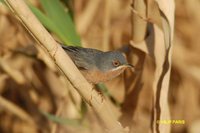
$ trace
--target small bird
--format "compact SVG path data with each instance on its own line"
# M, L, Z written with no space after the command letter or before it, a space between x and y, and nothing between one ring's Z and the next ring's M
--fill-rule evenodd
M96 49L77 47L73 46L69 46L61 45L62 47L70 57L75 64L81 72L83 75L90 83L95 84L102 82L104 82L112 79L116 77L122 73L126 68L133 68L133 67L130 63L129 65L125 57L121 52L117 51L112 51L104 52Z

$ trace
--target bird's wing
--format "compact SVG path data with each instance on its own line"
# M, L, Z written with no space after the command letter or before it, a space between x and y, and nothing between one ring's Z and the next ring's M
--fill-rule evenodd
M70 46L66 46L62 45L62 47L67 53L73 61L78 68L81 69L87 69L85 70L91 69L95 69L95 58L94 60L96 52L93 52L96 50L91 49L78 47ZM98 49L97 51L99 52Z

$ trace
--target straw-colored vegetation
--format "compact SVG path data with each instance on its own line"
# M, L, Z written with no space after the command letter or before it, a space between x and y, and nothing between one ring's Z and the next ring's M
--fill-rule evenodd
M198 0L175 0L176 10L174 6L173 0L149 0L145 1L137 0L70 0L63 0L62 3L56 2L52 5L44 3L50 0L42 0L38 1L32 0L28 4L31 10L48 30L55 40L70 45L77 45L99 49L104 51L120 49L125 51L128 61L137 67L135 72L127 70L124 74L104 84L100 84L95 87L98 91L101 89L103 97L96 92L82 77L67 56L63 55L63 51L58 47L54 47L55 42L44 30L40 30L40 26L36 23L27 10L22 8L19 0L15 5L11 5L13 0L6 0L9 7L4 4L0 3L0 132L5 133L79 133L102 133L109 132L115 133L119 132L144 133L155 131L157 133L199 133L200 128L200 96L199 83L200 79L199 60L199 49L200 15L198 9L200 9L200 4ZM156 121L157 119L164 120L184 120L185 124L166 124ZM70 11L66 14L62 12L61 8Z

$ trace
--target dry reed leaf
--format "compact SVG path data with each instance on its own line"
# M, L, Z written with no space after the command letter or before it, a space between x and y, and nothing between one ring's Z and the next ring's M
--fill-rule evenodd
M157 108L155 112L155 119L153 120L168 120L170 119L170 115L168 101L169 88L169 84L171 69L171 65L172 51L173 45L174 25L175 5L173 0L168 1L162 0L155 0L158 4L161 14L162 25L164 36L164 42L160 44L159 43L155 43L155 45L161 45L166 46L161 49L166 50L162 52L165 53L165 52L167 53L163 55L159 55L161 54L160 48L156 50L155 48L155 58L158 56L163 56L162 59L155 60L156 65L154 85L153 84L154 88L155 100L155 106L157 106ZM154 125L154 131L165 133L169 133L171 129L170 124L168 125L161 124L157 125ZM159 77L157 80L155 78Z
M170 77L171 66L172 46L174 26L174 12L175 8L174 5L174 1L170 1L156 0L157 4L158 4L158 8L156 8L160 10L160 14L162 25L161 29L158 25L154 24L153 25L153 29L151 29L150 36L143 42L134 44L132 41L131 43L133 46L138 48L148 54L152 57L154 58L156 67L155 70L155 75L153 83L154 99L154 122L153 120L154 129L153 127L154 132L170 133L170 125L158 124L155 122L158 120L169 120L170 118L168 102L169 81Z

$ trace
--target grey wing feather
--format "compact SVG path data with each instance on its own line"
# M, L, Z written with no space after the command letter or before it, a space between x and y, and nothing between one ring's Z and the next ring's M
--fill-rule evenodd
M70 46L66 46L62 45L62 47L70 57L73 61L75 64L75 65L81 69L95 69L95 58L94 60L96 53L100 52L102 52L94 49L92 49L85 48ZM95 51L97 52L94 52Z

